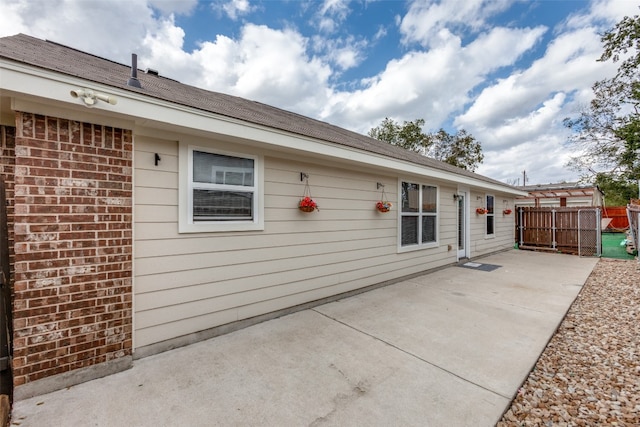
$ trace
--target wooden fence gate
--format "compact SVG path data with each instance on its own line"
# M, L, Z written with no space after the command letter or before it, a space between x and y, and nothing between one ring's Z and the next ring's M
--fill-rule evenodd
M521 249L545 250L576 254L582 256L601 256L601 212L599 208L587 207L578 207L574 208L560 207L541 208L537 207L521 207L517 209L516 226L516 239Z

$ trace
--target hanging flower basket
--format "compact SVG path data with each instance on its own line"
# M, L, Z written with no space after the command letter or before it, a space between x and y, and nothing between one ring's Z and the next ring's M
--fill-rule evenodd
M315 210L319 211L319 207L317 203L313 200L311 196L310 187L308 182L308 178L306 178L302 199L299 202L298 207L300 211L308 213L312 212Z
M385 213L390 211L393 205L387 199L384 188L384 184L378 183L378 188L382 187L380 202L379 200L376 204L376 209L380 212L381 212Z
M318 210L319 212L319 208L316 202L308 196L304 196L300 201L298 207L300 211L308 213L315 211L313 210Z
M510 209L505 209L504 211L503 209L503 214L506 215L510 215L512 212L512 210Z
M385 201L379 201L376 203L376 207L378 211L385 213L390 211L392 207L393 206L391 202Z
M476 212L479 215L483 215L488 213L488 210L484 208L478 208L477 207Z

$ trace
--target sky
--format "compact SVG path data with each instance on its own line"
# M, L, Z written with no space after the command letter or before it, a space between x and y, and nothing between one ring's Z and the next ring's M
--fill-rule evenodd
M617 64L597 61L602 52L601 34L625 17L639 14L639 0L241 0L1 0L0 37L21 33L46 39L125 64L130 64L131 53L137 53L139 69L151 68L183 83L262 102L365 134L388 117L400 123L424 118L424 132L435 132L442 128L452 134L463 128L481 143L485 160L476 172L506 183L522 185L525 170L528 185L576 181L580 174L566 167L567 160L580 152L568 144L569 130L562 125L565 118L577 116L590 102L594 82L615 75Z

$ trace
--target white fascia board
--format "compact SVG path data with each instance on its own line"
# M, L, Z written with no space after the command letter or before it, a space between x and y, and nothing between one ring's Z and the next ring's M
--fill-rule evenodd
M311 154L359 163L400 173L441 180L502 193L525 196L526 192L445 171L344 146L291 133L154 98L134 92L108 86L77 78L5 60L0 60L0 89L37 98L40 104L57 103L65 103L70 109L76 111L79 104L88 115L104 114L139 126L179 128L186 132L190 130L223 135L239 139L259 142L277 148L301 151ZM118 101L115 106L101 101L91 108L84 107L79 100L72 98L69 91L81 88L87 88L116 97ZM123 82L127 79L128 75L123 75ZM52 109L52 114L60 110Z

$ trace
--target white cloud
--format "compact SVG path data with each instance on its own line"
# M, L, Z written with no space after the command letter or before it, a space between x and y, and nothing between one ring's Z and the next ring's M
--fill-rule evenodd
M277 106L314 117L326 99L323 94L332 70L319 59L306 56L307 40L294 30L276 30L263 26L246 24L238 40L219 35L214 41L202 42L199 48L190 53L183 51L184 32L170 20L166 20L156 34L147 36L144 43L151 55L145 62L149 67L159 70L161 74L177 78L183 82L212 90L231 94Z
M229 18L233 20L237 20L241 15L245 15L251 12L254 8L250 4L248 0L231 0L221 4L214 4L213 7L222 9L226 13Z
M380 25L376 33L373 38L374 42L375 41L379 40L385 37L388 33L388 31L386 27L382 25Z
M364 58L366 50L368 46L368 42L363 39L357 39L353 36L348 36L345 38L338 38L330 39L316 35L311 38L312 50L327 63L335 65L337 71L343 71L359 65Z
M535 44L544 31L544 28L524 29L514 29L496 28L463 47L459 38L453 37L446 43L427 51L411 51L399 59L391 60L383 71L376 76L362 81L363 88L355 91L334 94L331 106L323 111L323 118L364 133L387 117L405 120L424 118L428 129L438 129L450 114L463 108L469 100L468 94L491 73L501 67L511 64Z
M640 14L640 9L637 2L625 0L595 0L591 2L588 13L583 12L574 14L567 18L565 25L567 30L596 26L594 25L603 24L607 27L611 27L625 16L632 16Z
M572 153L565 147L569 131L561 124L564 118L575 114L591 100L592 94L591 87L595 81L611 76L615 70L615 65L596 62L602 50L597 27L591 25L594 20L583 17L583 27L568 26L550 42L543 56L532 63L528 69L517 71L482 90L469 108L455 119L456 126L466 128L483 143L486 165L478 170L494 177L516 175L522 169L529 171L533 183L545 183L567 179L576 179L576 173L566 169L565 165Z
M527 184L544 184L567 181L575 181L577 177L573 171L568 170L565 166L571 154L564 144L566 137L566 132L556 133L557 134L544 135L528 140L526 144L521 144L498 150L484 150L485 161L476 172L504 182L508 182L519 179L522 186L522 172L526 170L527 178Z
M486 149L498 149L516 145L521 141L529 141L548 131L552 124L554 128L559 125L558 120L562 120L561 114L565 98L565 93L557 93L552 98L545 100L539 108L528 113L522 116L511 117L503 121L500 126L484 130L481 134L486 135L483 139Z
M313 22L320 30L326 33L331 33L335 32L341 23L345 21L350 12L349 5L349 0L324 0L317 13L314 21Z
M590 29L583 29L574 32L562 34L549 44L543 57L533 62L528 69L515 72L506 78L500 80L484 89L465 113L456 118L456 125L464 127L473 128L498 126L502 122L515 116L526 114L543 102L549 94L561 91L567 93L590 87L597 80L610 75L613 67L596 61L600 51L599 37Z
M47 39L114 60L126 63L131 53L139 49L147 30L156 26L156 22L153 18L153 11L148 5L146 0L131 0L115 3L123 7L116 7L110 2L91 2L72 0L27 1L21 0L3 0L2 18L0 18L0 36L6 36L21 32L43 39Z
M184 38L185 34L183 29L175 26L173 15L168 18L162 19L157 23L156 31L148 31L142 43L145 52L139 56L139 64L140 68L151 68L157 70L161 75L179 79L185 82L196 82L200 74L197 64L193 60L195 55L187 53L183 49Z
M546 31L545 27L540 26L533 28L514 29L501 27L495 28L486 33L482 33L464 49L465 62L473 64L479 68L487 70L494 70L498 68L511 65L524 53L532 48L540 39Z
M29 28L25 22L24 19L27 15L28 4L15 0L5 0L3 3L3 14L2 25L0 25L0 37L12 35L20 33L29 33Z
M481 30L485 27L487 18L506 9L512 4L510 0L444 0L437 2L426 0L416 0L411 3L408 13L402 18L400 29L405 43L411 43L416 42L424 46L434 46L447 41L451 34L451 29L470 29L475 32Z
M153 7L161 11L164 15L169 15L173 13L178 14L190 14L197 5L198 0L149 0L149 4Z

